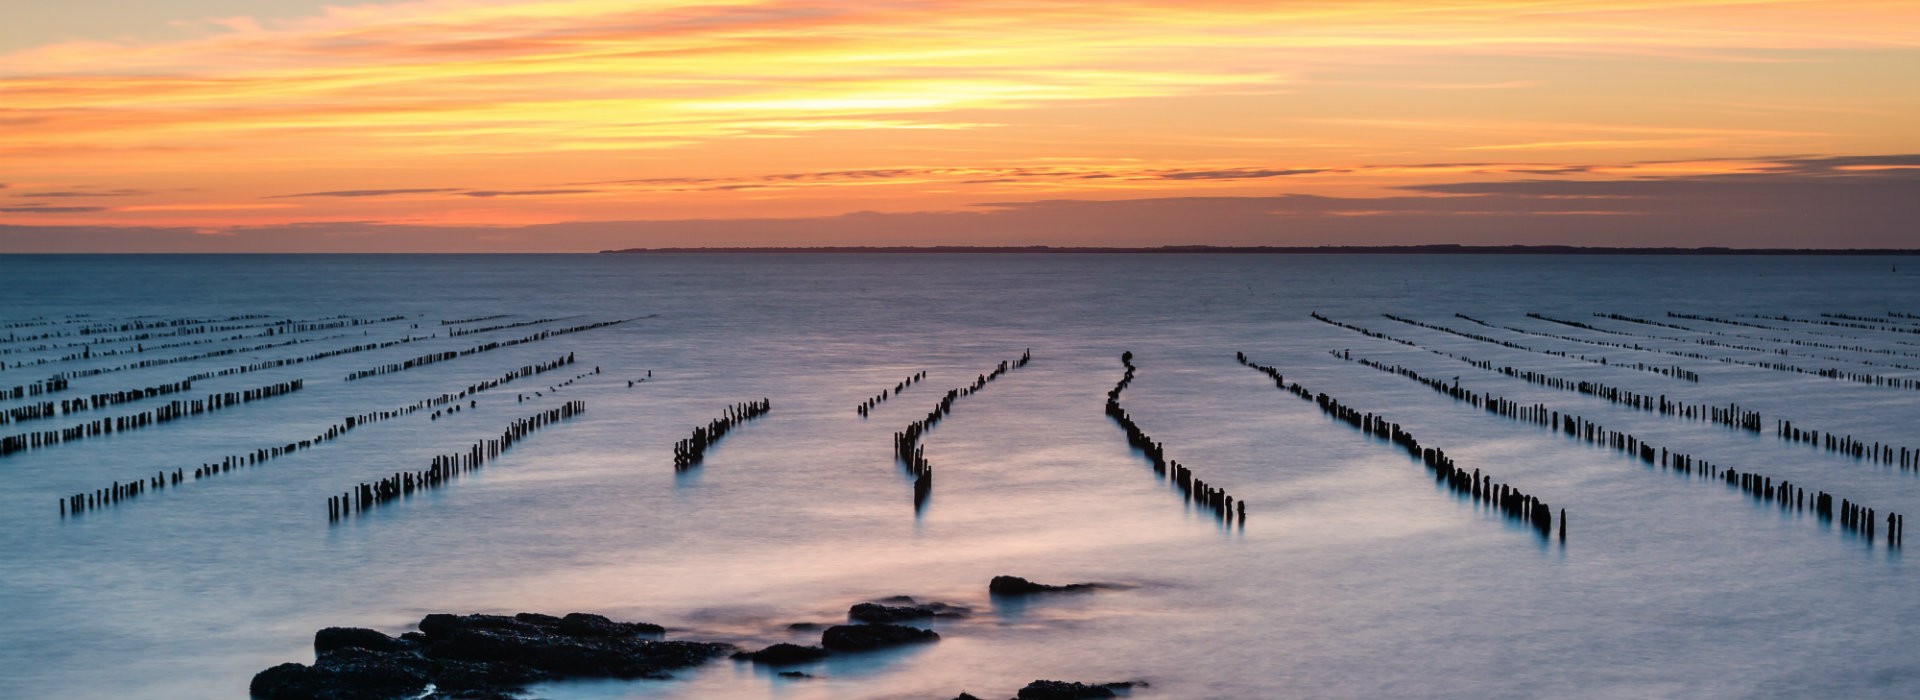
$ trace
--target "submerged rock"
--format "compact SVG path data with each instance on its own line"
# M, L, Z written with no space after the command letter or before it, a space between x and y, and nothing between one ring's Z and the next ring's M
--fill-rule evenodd
M472 698L505 697L528 683L570 677L663 678L669 671L697 665L733 649L725 644L641 639L663 631L657 624L615 622L601 616L577 613L561 618L524 612L517 616L433 614L421 619L419 630L396 639L373 630L328 627L315 635L317 658L312 666L289 663L267 669L254 677L249 690L256 697L277 700L383 700L391 698Z
M356 648L379 652L388 651L396 651L406 647L407 643L378 631L362 628L328 627L316 632L313 649L319 653L345 648Z
M1146 686L1144 682L1124 682L1097 684L1049 680L1036 680L1019 691L1017 700L1077 700L1093 698L1111 698L1116 696L1115 690L1131 688L1137 686Z
M779 665L811 662L825 657L828 653L825 649L815 646L804 646L788 643L778 643L755 652L736 654L735 658L771 665Z
M958 618L970 616L972 611L968 607L936 602L921 604L906 596L898 596L878 602L859 603L851 607L848 614L850 619L864 622L887 623L916 619L922 619L938 617L947 618ZM904 605L887 605L881 603L904 603Z
M865 651L899 645L937 641L940 635L930 630L887 624L863 624L859 625L836 625L824 631L822 637L822 646L832 651Z
M993 577L989 585L989 593L996 595L1023 595L1041 593L1066 592L1082 592L1091 591L1101 586L1093 583L1079 583L1063 585L1053 585L1037 583L1017 576L1002 575Z

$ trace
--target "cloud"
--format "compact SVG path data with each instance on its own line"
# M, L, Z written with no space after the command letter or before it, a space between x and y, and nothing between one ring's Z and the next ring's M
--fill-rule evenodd
M586 194L599 192L598 190L578 189L547 189L545 190L475 190L459 192L462 196L481 198L524 196L536 196Z
M356 198L379 197L414 194L443 193L460 191L461 188L404 188L402 189L372 189L311 192L271 196L270 198L334 197L339 198Z
M226 229L232 236L206 237L187 229L0 225L0 251L9 252L437 252L576 252L633 247L846 245L1038 245L1155 246L1174 244L1257 245L1401 245L1408 244L1792 247L1907 248L1918 246L1911 224L1920 218L1920 170L1848 171L1845 167L1899 165L1915 161L1892 156L1869 158L1810 158L1797 170L1621 179L1433 183L1402 188L1403 195L1356 197L1304 195L1011 200L988 203L960 211L866 212L814 217L596 221L496 227L417 226L335 221Z
M89 206L57 206L31 205L0 207L0 213L37 214L63 214L95 212L109 210L105 207Z
M75 190L23 192L12 196L23 198L75 198L143 196L153 194L153 190L133 189L115 189L111 190Z
M1160 179L1175 180L1230 180L1267 178L1333 172L1339 172L1333 169L1319 168L1285 169L1281 170L1241 168L1243 169L1188 171L1176 171L1159 174Z

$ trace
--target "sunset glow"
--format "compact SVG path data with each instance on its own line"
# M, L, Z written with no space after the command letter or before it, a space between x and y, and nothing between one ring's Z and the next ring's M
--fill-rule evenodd
M1486 213L1461 198L1521 195L1473 189L1498 183L1827 183L1842 179L1913 194L1920 131L1920 8L1901 2L1002 2L667 2L435 0L307 8L299 18L200 17L193 1L167 4L176 17L147 33L91 35L80 25L0 45L0 250L41 250L80 231L217 237L270 230L295 249L316 248L299 231L397 231L367 250L592 250L610 245L1273 244L1437 242L1436 237L1344 228L1328 212L1391 211L1404 227ZM1046 230L919 233L845 218L999 214L1052 202L1223 198L1233 210L1263 199L1304 196L1331 202L1285 226L1231 225L1108 234L1097 217ZM1522 225L1482 242L1602 244L1553 225L1531 238ZM721 226L735 219L838 222L839 234ZM1520 213L1643 215L1599 199ZM1674 244L1778 245L1711 235ZM625 233L590 228L600 222L652 222ZM482 229L517 231L508 246ZM1851 244L1896 244L1878 233Z

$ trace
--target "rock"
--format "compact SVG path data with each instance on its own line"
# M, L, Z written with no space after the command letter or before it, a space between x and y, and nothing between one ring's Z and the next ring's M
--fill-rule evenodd
M919 603L907 596L895 596L878 601L856 604L848 611L849 618L861 622L887 623L936 617L949 618L961 618L971 616L972 610L967 607L939 602ZM899 603L903 605L891 605L887 603Z
M848 614L850 619L864 622L887 623L914 619L931 618L935 614L930 610L918 607L890 606L873 603L862 603L852 606Z
M731 645L642 639L638 635L657 633L660 627L643 623L618 623L597 615L575 614L563 618L527 613L515 616L434 614L420 620L420 631L394 639L376 631L351 628L328 628L316 634L317 659L313 665L283 664L258 673L249 688L255 696L275 700L380 700L421 697L430 685L435 691L429 698L507 698L527 683L571 677L663 678L668 671L697 665L732 649Z
M788 625L787 629L793 631L809 631L823 628L819 623L807 622L797 622Z
M797 671L785 671L776 674L781 677L791 679L811 679L815 677L810 674Z
M954 698L954 700L979 700L981 699L968 693L963 692Z
M615 622L603 616L583 613L571 613L559 620L559 627L562 632L576 637L592 637L655 636L664 634L665 630L661 625L641 622L637 623Z
M389 664L349 655L330 653L321 658L333 658L333 663L317 663L311 667L295 663L281 664L256 674L250 683L249 690L252 696L269 700L384 700L423 693L430 681L426 674L408 664ZM359 654L369 654L363 650L352 649Z
M759 663L773 665L795 664L814 661L825 657L828 653L824 648L813 646L804 646L787 643L779 643L751 653L735 656Z
M1111 698L1116 696L1114 690L1134 687L1137 683L1130 682L1110 683L1097 685L1074 682L1047 680L1036 680L1019 691L1017 700L1078 700L1090 698Z
M317 632L315 636L314 647L316 653L345 648L358 648L373 651L395 651L406 647L406 643L378 631L364 628L328 627Z
M1085 592L1098 588L1100 584L1086 583L1079 583L1064 585L1040 584L1017 576L1002 575L994 577L990 582L989 593L996 595L1021 595L1057 592Z
M861 625L836 625L824 631L822 637L822 646L832 651L865 651L899 645L937 641L940 635L930 630L887 624L865 624Z

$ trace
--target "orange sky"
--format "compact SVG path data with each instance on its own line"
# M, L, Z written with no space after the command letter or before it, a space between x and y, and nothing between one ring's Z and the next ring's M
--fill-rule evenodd
M183 231L213 239L270 230L297 250L302 229L352 236L364 250L589 250L625 240L613 233L579 234L597 222L649 222L631 245L1019 243L1100 244L1430 242L1410 232L1404 241L1322 221L1392 212L1402 230L1491 211L1460 206L1464 197L1592 198L1591 206L1519 207L1535 218L1596 218L1625 212L1587 189L1485 192L1467 187L1538 180L1574 183L1812 183L1919 198L1920 113L1920 5L1911 2L1367 1L1332 2L936 0L902 2L441 0L298 8L293 17L206 17L188 0L161 4L174 20L92 34L80 19L0 46L0 251L128 249L78 232ZM951 225L940 238L914 237L900 226L944 212L1006 214L1062 199L1131 206L1132 201L1193 202L1155 231L1103 239L1103 217L1048 219L1010 239ZM1322 197L1339 205L1214 228L1208 202L1236 211L1265 198ZM1608 243L1603 225L1565 241L1501 208L1504 242ZM1676 244L1730 242L1687 238L1686 200L1666 199L1658 210ZM845 230L795 225L791 234L741 219L844 223ZM431 243L382 244L381 231L432 231ZM1896 226L1865 242L1900 243L1915 236ZM1635 196L1694 197L1684 188Z

